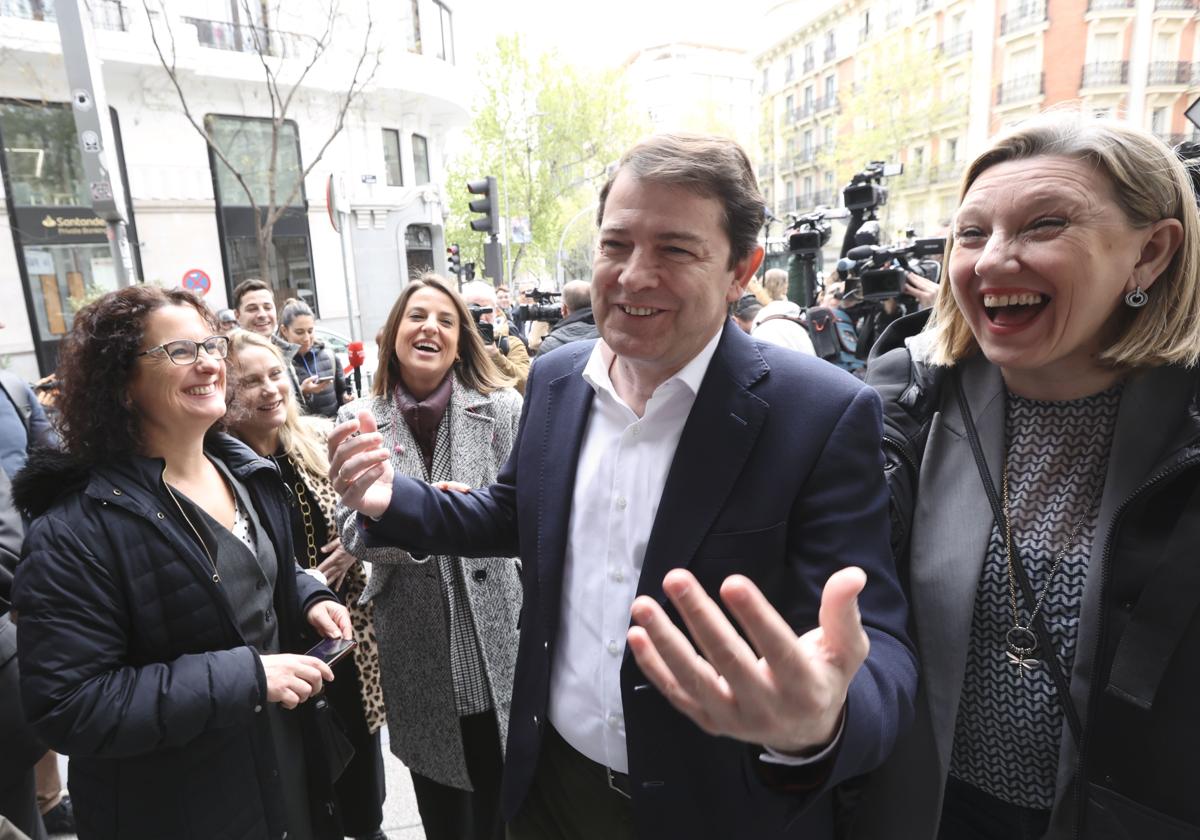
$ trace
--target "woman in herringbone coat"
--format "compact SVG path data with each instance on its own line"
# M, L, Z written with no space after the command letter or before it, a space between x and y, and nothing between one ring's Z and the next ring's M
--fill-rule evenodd
M398 548L366 548L359 528L366 527L353 511L339 505L337 516L343 544L353 555L371 563L372 573L362 600L373 603L391 750L409 767L426 836L431 840L471 840L504 836L499 809L500 779L516 657L521 596L518 560L510 558L415 557ZM343 407L339 416L344 421L366 410L374 416L398 472L430 481L480 487L493 483L512 446L519 422L521 398L489 359L463 300L439 277L429 274L407 285L389 314L381 338L379 368L373 395Z

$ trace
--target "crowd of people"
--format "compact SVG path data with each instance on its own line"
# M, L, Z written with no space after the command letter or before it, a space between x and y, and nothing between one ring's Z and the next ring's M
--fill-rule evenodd
M410 773L426 837L442 840L785 837L938 840L1200 837L1195 707L1200 698L1200 577L1191 556L1200 539L1200 217L1186 164L1150 134L1117 122L1059 114L1031 121L998 138L967 167L939 286L913 285L930 306L910 315L886 310L864 374L821 354L781 271L766 271L759 297L749 290L762 261L763 202L745 151L720 137L655 135L624 154L599 195L593 280L564 288L561 320L534 350L505 290L425 275L406 284L384 322L371 394L355 397L334 354L315 339L313 310L252 279L234 289L233 309L214 314L188 292L140 285L111 292L79 311L60 349L53 422L24 383L0 376L0 837L45 837L35 766L54 750L69 757L72 815L79 838L384 838L382 732ZM831 286L821 308L841 311Z

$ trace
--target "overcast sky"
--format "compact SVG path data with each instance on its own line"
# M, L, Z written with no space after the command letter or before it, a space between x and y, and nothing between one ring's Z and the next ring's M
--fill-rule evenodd
M455 25L461 59L464 48L485 48L498 32L521 32L536 51L555 48L568 60L594 67L617 66L637 50L671 41L684 40L731 47L748 47L754 37L754 27L761 24L761 9L769 0L745 0L737 5L724 0L516 0L471 0L469 11L466 4L456 5Z

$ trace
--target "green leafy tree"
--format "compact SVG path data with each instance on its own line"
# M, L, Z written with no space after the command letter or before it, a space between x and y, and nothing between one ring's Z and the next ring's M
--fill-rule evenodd
M825 153L824 166L835 169L839 183L845 183L871 160L905 162L909 148L932 135L938 125L944 123L951 108L966 108L958 99L940 95L943 78L936 56L910 38L889 44L888 50L861 51L856 55L855 84L850 96L842 95L837 141L833 149ZM927 183L934 161L928 159L921 162L907 161L904 175L888 181L889 189L917 188ZM885 223L888 208L883 208Z
M526 273L543 278L554 274L556 252L565 224L595 201L609 165L649 127L637 118L618 73L589 71L566 63L557 53L531 54L519 36L500 36L494 52L480 61L480 91L462 153L450 165L447 181L451 210L447 225L447 241L460 244L463 262L475 262L482 271L484 235L470 230L471 217L466 182L491 174L498 178L498 213L511 219L528 219L531 243L510 245L511 278ZM590 277L591 234L595 226L582 217L571 226L564 244L565 278Z

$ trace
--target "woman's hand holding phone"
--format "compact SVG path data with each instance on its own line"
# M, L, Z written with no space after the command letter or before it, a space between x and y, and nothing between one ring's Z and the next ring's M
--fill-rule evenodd
M260 656L267 682L267 702L282 704L286 709L293 709L320 691L324 681L333 681L334 675L328 664L313 656L294 654L270 654Z

